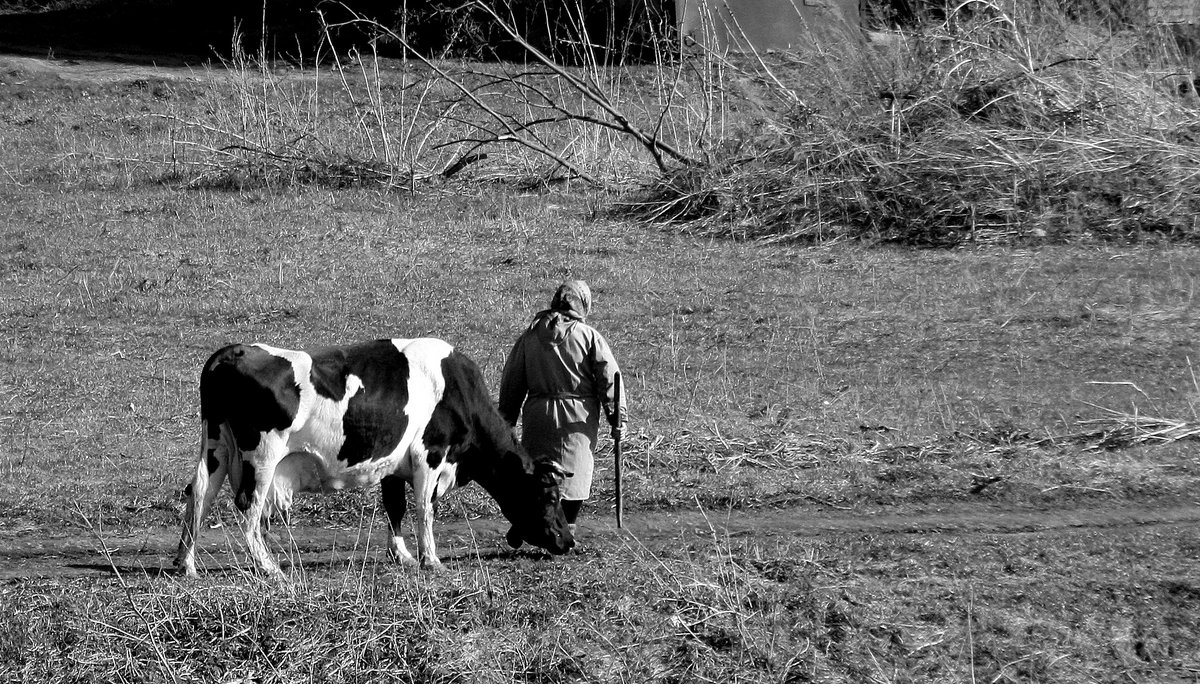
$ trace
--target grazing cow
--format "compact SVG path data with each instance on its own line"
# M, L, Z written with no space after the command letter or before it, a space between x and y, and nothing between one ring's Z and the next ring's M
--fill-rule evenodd
M399 562L416 563L403 541L401 523L406 510L404 482L414 490L418 556L422 565L439 567L432 528L433 503L448 490L475 480L494 498L513 527L509 541L523 540L560 555L574 546L561 508L559 485L566 474L555 461L532 459L522 448L492 402L477 364L442 340L425 338L381 340L309 353L261 345L230 345L213 354L201 370L201 451L187 501L176 565L189 575L195 575L195 544L201 523L225 477L230 479L248 548L257 567L268 575L281 573L262 540L261 528L273 512L287 517L294 491L326 491L379 484L390 525L389 551Z

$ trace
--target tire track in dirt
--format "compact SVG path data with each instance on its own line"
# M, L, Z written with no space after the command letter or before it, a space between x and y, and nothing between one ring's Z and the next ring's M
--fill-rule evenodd
M1050 536L1071 531L1200 526L1200 503L1163 506L1125 506L1041 509L959 504L923 508L895 507L862 512L818 511L808 508L741 511L715 511L627 512L623 530L618 530L611 518L585 520L587 546L601 550L617 548L632 540L648 548L718 539L816 538L845 535L988 535L1033 534ZM158 574L170 571L178 530L158 527L139 534L79 534L74 536L0 535L0 581L113 575L117 572ZM272 545L282 561L299 559L306 567L355 562L372 563L387 548L381 522L370 529L295 526L272 534ZM451 564L507 555L502 539L507 523L491 520L437 522L435 529L442 559ZM218 572L244 567L236 527L203 530L198 558L203 571Z

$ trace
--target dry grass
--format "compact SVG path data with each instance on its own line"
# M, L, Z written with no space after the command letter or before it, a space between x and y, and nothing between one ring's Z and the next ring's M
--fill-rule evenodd
M715 533L655 550L631 540L561 564L499 559L454 565L439 575L416 574L362 564L313 571L283 588L240 573L191 583L135 575L99 584L29 582L0 588L0 604L8 617L0 644L0 671L8 677L53 682L98 678L116 682L187 681L414 681L559 681L620 682L834 680L873 681L1092 681L1117 673L1137 678L1185 675L1197 664L1195 595L1187 536L1120 534L1115 544L1099 546L1085 536L1064 535L1051 540L973 536L839 536L813 541L732 539ZM1135 560L1149 551L1157 558L1152 571ZM1095 575L1101 564L1116 571Z
M695 497L722 508L824 502L840 506L940 496L969 497L972 473L1008 477L1025 467L1029 482L1018 489L988 488L1020 502L1066 481L1086 486L1094 474L1115 497L1136 496L1147 473L1157 492L1177 495L1192 486L1196 469L1169 449L1146 458L1171 467L1132 472L1077 470L1087 462L1049 447L1029 450L997 473L971 461L952 468L924 456L889 464L869 453L876 443L942 449L950 460L978 455L960 435L1027 433L1038 439L1095 429L1078 421L1107 417L1096 406L1193 422L1196 396L1187 364L1194 327L1196 255L1188 249L1051 249L1034 252L911 252L840 246L811 250L706 241L588 219L589 196L443 195L412 203L366 189L228 193L160 188L106 193L84 188L62 203L49 193L11 188L5 210L4 312L7 325L0 334L3 471L0 504L16 530L73 524L75 501L109 526L172 525L185 465L193 459L196 369L210 351L229 341L262 339L297 348L388 335L438 334L479 359L493 385L509 341L562 277L579 274L596 286L596 323L612 340L626 366L637 419L628 442L630 510L691 505ZM352 519L371 495L313 500L303 512L321 520ZM1134 381L1156 404L1126 385L1090 383ZM602 474L599 496L612 496Z

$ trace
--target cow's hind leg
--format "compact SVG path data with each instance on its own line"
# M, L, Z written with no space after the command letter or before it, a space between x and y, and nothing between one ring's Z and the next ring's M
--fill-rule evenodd
M389 555L396 561L406 565L416 564L416 560L408 550L403 537L403 519L407 509L407 505L405 489L406 483L402 478L396 475L390 475L383 478L381 482L381 495L383 504L388 517L390 533L388 543Z
M236 507L242 512L242 528L248 551L257 569L264 574L273 577L282 577L283 573L267 549L262 532L264 515L271 504L270 489L277 465L286 455L286 446L283 437L275 433L264 433L257 449L253 452L247 452L243 457L241 485L235 500Z
M185 489L185 509L180 540L174 565L189 577L197 574L195 563L195 547L201 524L209 511L217 493L227 474L231 456L221 435L222 428L218 425L211 425L213 431L210 435L210 424L206 421L201 422L201 451L191 483Z

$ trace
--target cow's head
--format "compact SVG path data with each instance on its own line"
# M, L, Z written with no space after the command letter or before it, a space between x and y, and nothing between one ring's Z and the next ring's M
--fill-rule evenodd
M531 459L523 454L511 454L524 460L527 467L518 469L512 480L501 485L504 495L497 497L503 513L513 526L510 536L510 544L515 536L525 542L542 548L553 554L564 554L574 547L575 543L562 508L560 486L563 479L570 476L558 463L550 459ZM531 461L532 469L527 466Z

